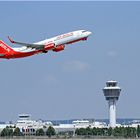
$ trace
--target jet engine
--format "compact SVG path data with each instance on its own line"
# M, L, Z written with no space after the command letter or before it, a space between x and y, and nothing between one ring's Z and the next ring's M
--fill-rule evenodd
M51 44L45 44L45 48L44 46L45 51L51 50L55 48L55 44L53 43L49 43Z
M64 50L65 46L63 45L60 45L56 46L53 50L53 51L58 52Z

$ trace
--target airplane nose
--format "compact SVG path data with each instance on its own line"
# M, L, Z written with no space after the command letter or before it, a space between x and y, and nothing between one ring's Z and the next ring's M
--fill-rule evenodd
M87 32L88 36L92 34L92 32L88 31Z

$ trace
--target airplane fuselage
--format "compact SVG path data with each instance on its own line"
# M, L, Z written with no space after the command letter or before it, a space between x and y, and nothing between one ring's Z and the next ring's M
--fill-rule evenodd
M87 38L91 33L91 32L83 30L77 30L79 31L75 31L60 35L57 36L49 39L46 39L42 41L36 42L38 43L33 43L33 45L43 46L43 48L33 48L26 46L25 46L18 48L12 48L7 45L3 42L1 40L0 44L0 48L1 46L2 48L5 53L1 53L1 49L0 52L0 58L8 58L6 59L15 58L20 58L30 56L35 54L44 53L45 53L51 50L55 52L58 52L64 50L65 46L65 45L69 44L83 40L86 40Z

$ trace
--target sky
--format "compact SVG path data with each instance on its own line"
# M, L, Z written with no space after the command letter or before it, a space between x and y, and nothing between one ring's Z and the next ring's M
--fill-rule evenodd
M20 59L7 60L1 59L0 64L0 120L2 121L17 120L20 113L27 113L31 114L33 119L56 120L64 119L87 118L101 119L108 118L108 104L103 94L102 90L105 86L107 80L116 80L122 89L120 97L117 103L117 118L140 118L140 113L139 109L140 103L140 90L139 92L140 76L140 2L97 2L93 1L89 2L47 2L0 2L0 39L12 47L20 47L10 43L7 38L7 36L11 36L14 40L30 43L36 42L48 38L61 34L82 29L91 31L92 34L87 41L83 41L66 46L65 50L58 53L54 52L50 52L46 54L42 54Z

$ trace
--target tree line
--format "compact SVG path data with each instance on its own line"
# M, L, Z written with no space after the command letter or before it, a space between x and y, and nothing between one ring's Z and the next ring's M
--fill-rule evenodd
M104 128L91 128L89 127L85 128L81 128L74 130L76 131L66 132L62 132L56 133L55 129L51 126L48 127L46 131L43 128L37 129L33 135L36 136L45 136L50 137L52 136L57 137L62 136L79 137L83 137L83 136L87 138L92 137L105 137L110 138L108 137L121 138L140 138L140 127L139 124L137 128L131 127L126 127ZM19 128L17 128L7 127L3 129L0 134L1 137L8 137L19 136L23 136L26 134L21 133ZM29 133L26 135L30 135Z
M104 137L108 137L123 138L139 138L140 136L140 127L139 124L137 128L131 127L115 127L114 129L110 127L111 128L92 128L88 127L86 128L82 128L76 129L75 134L75 135L80 136L84 136L91 137L89 136Z
M24 136L25 134L21 132L19 128L18 127L16 128L8 127L8 126L2 130L0 134L1 137L7 137L20 136ZM55 134L55 129L52 127L50 125L45 133L44 129L40 128L41 129L37 129L33 135L38 136L46 136L50 137L55 135L56 133ZM27 133L27 135L30 135L30 133Z

